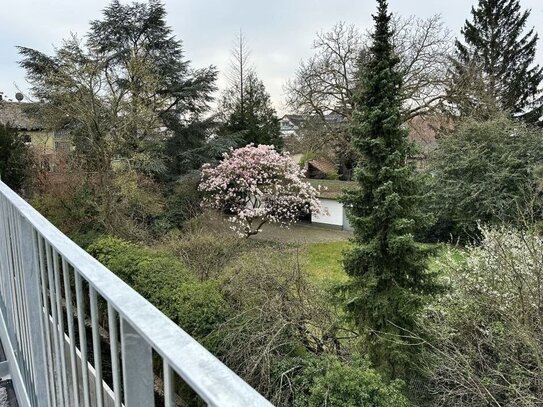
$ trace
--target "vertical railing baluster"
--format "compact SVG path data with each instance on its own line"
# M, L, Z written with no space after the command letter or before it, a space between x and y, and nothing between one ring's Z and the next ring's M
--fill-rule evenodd
M94 288L89 287L91 322L92 329L93 349L94 360L95 376L96 398L96 407L103 407L103 383L102 374L101 351L101 341L98 318L97 294Z
M49 304L47 291L48 289L48 280L46 277L46 261L44 249L45 242L44 239L38 236L38 247L40 262L40 271L42 295L43 310L42 314L43 318L42 317L46 335L46 349L49 385L51 406L57 406L56 391L56 384L54 380L54 368L53 353L49 314Z
M8 241L9 243L7 247L7 255L8 268L10 271L9 276L9 280L11 317L12 323L10 327L12 330L9 334L12 339L12 343L15 347L16 357L20 358L21 353L19 335L21 322L20 321L21 316L18 311L18 300L16 290L16 284L14 276L15 272L15 260L13 254L13 229L11 219L11 210L9 206L6 211L7 227ZM20 364L20 359L18 361Z
M122 369L124 389L124 401L126 407L137 407L141 406L154 407L154 378L152 362L152 349L145 339L125 320L121 318Z
M6 263L7 259L6 251L6 247L8 240L5 235L6 231L5 218L3 214L5 205L5 198L0 194L0 300L2 307L2 311L4 311L4 303L5 299L6 287L8 268Z
M48 275L49 293L50 305L52 320L53 346L54 345L53 357L56 369L54 378L57 382L58 386L57 398L59 401L59 406L65 406L66 402L63 396L63 387L62 374L61 355L63 352L61 345L61 338L59 338L58 325L58 317L56 305L56 293L54 281L54 259L55 253L48 242L46 242L46 252Z
M61 372L63 385L62 389L63 391L64 403L70 407L69 386L68 384L65 345L65 340L64 323L60 275L59 254L53 249L54 261L54 279L56 298L56 311L58 319L58 324L56 328L58 328L59 344L61 367Z
M168 360L163 360L164 392L164 399L165 407L175 407L174 399L173 382L173 372L167 361Z
M33 371L33 388L28 390L32 390L32 398L35 406L44 407L49 405L50 398L48 384L48 369L46 359L46 351L44 337L45 336L43 322L43 306L40 297L40 272L38 252L38 237L32 226L25 220L21 218L21 250L22 254L25 284L25 294L28 310L29 325L31 344L31 355Z
M26 387L30 387L32 383L31 373L33 368L32 365L30 338L28 330L29 317L28 316L24 292L25 291L24 282L24 271L22 263L22 253L21 251L22 245L20 233L20 215L12 208L11 213L12 229L13 233L12 240L12 251L14 259L14 279L16 296L17 310L19 317L20 325L19 340L22 351L20 355L21 363L20 368Z
M77 313L78 326L80 346L81 356L81 363L83 387L83 402L85 407L90 407L90 399L89 382L88 371L87 344L85 322L85 315L83 297L82 278L74 267L74 276L75 280Z
M118 334L116 312L112 306L108 302L108 315L109 335L110 341L111 363L113 381L114 401L114 407L121 407L122 399L120 380L119 352L118 347Z
M72 377L72 387L73 397L71 401L74 407L80 407L79 396L79 386L77 370L77 358L74 327L73 316L72 297L69 273L69 266L63 257L62 263L66 308L66 313L67 317L70 353L70 362Z

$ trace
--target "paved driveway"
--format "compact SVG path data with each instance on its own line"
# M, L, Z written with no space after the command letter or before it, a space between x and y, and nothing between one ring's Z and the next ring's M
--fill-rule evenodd
M254 239L285 243L313 243L328 242L345 241L352 237L352 232L319 226L306 223L293 224L289 229L272 224L265 224L262 231L257 235L250 238Z

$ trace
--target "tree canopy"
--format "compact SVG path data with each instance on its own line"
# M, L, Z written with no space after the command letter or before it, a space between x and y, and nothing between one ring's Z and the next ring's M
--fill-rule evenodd
M186 138L186 147L197 148L203 146L209 137L206 131L196 133L194 128L204 130L204 126L193 126L209 108L215 86L216 68L192 69L184 56L181 42L175 38L165 20L166 12L161 2L153 0L148 3L123 4L115 0L104 10L102 18L92 22L85 41L73 36L63 42L52 57L31 48L18 47L22 58L20 64L26 71L34 96L44 103L42 115L47 117L51 128L68 127L77 151L95 168L108 168L113 158L124 160L132 167L153 174L165 173L168 162L176 159L175 154L165 155L164 140L168 138Z
M277 148L282 148L284 142L280 136L280 125L269 95L262 81L258 77L255 69L250 60L250 53L243 35L241 32L232 51L230 69L227 73L228 86L223 93L219 108L219 115L221 120L220 133L222 137L232 137L236 139L239 147L252 143L256 144L273 145Z
M504 111L529 122L537 122L543 113L543 94L540 88L543 77L543 68L535 63L535 57L538 37L533 28L527 29L526 25L530 14L530 10L522 10L519 0L479 0L478 5L471 10L471 20L467 20L462 30L463 41L456 40L456 54L453 60L453 78L449 91L452 100L463 113L482 115L487 118L496 111Z

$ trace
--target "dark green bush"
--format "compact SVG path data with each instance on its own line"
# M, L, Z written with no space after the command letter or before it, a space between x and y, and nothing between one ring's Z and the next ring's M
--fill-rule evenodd
M23 186L27 173L29 161L27 148L23 141L22 135L19 135L16 129L0 123L0 179L14 190L19 191Z
M537 185L536 171L543 161L543 131L539 128L532 128L503 116L486 122L479 122L469 119L460 124L450 135L442 137L432 160L433 187L435 194L433 202L439 222L434 233L440 232L447 240L452 233L454 237L474 238L478 236L477 224L494 225L511 224L519 227L541 216L543 201L542 189Z
M202 212L202 208L200 204L202 199L202 193L197 189L200 181L200 174L196 172L185 175L176 181L167 198L166 203L166 210L162 221L171 228L182 228L185 223Z
M342 361L335 357L308 356L301 358L288 358L276 365L274 374L282 383L282 393L288 397L280 401L281 405L287 405L297 407L319 407L324 406L335 407L407 407L411 405L403 393L405 385L400 381L393 381L388 383L373 369L364 361Z
M112 271L129 284L158 308L166 315L190 334L201 339L211 332L229 316L229 308L214 281L201 282L183 266L181 262L171 255L136 245L115 237L105 237L97 240L89 246L88 251Z
M116 237L106 236L93 242L88 248L88 252L107 267L114 273L130 285L134 285L136 275L140 269L140 263L144 260L151 260L151 256L144 250L129 242Z

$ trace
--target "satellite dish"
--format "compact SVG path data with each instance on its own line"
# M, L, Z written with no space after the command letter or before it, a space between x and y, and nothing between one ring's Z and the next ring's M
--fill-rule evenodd
M15 99L16 97L17 101L21 102L24 98L24 95L22 93L18 92L15 95Z

